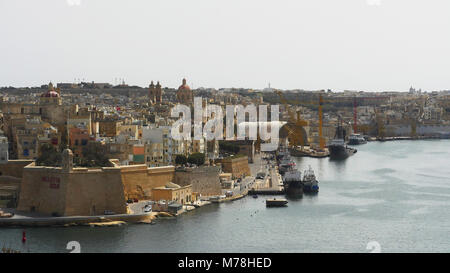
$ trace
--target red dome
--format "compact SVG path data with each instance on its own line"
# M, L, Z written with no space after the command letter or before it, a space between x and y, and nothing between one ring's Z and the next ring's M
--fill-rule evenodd
M41 97L59 97L59 94L55 91L51 91L53 90L49 91L41 95Z
M187 85L182 85L177 89L180 90L191 90L189 86Z
M183 79L182 84L178 89L179 90L191 90L190 88L186 83L186 79Z

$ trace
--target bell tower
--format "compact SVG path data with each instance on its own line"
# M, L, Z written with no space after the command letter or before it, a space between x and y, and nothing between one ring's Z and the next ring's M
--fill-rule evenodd
M156 97L155 94L156 89L154 84L152 80L151 83L149 86L149 90L148 94L149 98L149 102L150 104L154 104L155 102Z
M62 171L68 173L72 172L73 168L73 154L71 150L67 148L67 149L64 150L62 154Z
M158 80L155 90L155 102L159 104L162 103L162 92L160 83Z

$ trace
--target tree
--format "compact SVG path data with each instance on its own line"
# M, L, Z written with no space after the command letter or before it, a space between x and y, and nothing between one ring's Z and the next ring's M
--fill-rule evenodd
M40 154L38 158L36 160L36 165L39 166L52 166L54 167L61 166L61 162L62 158L61 153L58 152L55 148L55 147L47 143L44 143L40 148Z
M204 164L205 160L205 154L203 153L194 153L190 155L189 156L187 160L190 164L195 164L199 166Z
M236 154L239 153L240 149L240 147L236 144L232 142L222 141L219 142L219 147L221 150Z
M175 163L178 165L183 165L187 163L187 157L184 155L177 155L175 159Z
M82 153L83 156L80 161L80 166L85 167L107 167L110 165L108 157L105 156L106 150L105 146L101 143L97 142L90 142L87 146L83 148Z

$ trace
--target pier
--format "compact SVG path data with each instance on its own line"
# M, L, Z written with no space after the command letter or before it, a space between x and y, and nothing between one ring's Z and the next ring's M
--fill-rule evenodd
M289 148L289 153L290 151L291 156L298 157L303 157L322 158L329 157L330 154L327 148L325 148L322 150L320 150L314 149L308 146L305 146L301 148L303 149L295 148Z
M284 195L284 188L281 176L278 171L278 168L275 163L271 164L272 162L268 161L268 164L263 164L264 159L260 158L261 162L261 166L258 172L262 172L266 174L264 179L256 179L253 187L249 190L248 194L251 195Z

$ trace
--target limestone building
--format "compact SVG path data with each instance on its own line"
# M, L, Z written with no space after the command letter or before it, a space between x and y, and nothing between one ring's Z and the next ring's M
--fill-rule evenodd
M157 187L152 190L152 197L154 201L158 201L163 200L168 201L172 201L183 204L186 204L194 201L192 197L192 186L188 185L181 187L181 186L171 182L170 182L165 185L160 187Z
M41 94L37 103L2 103L1 108L3 114L4 124L4 132L6 137L10 140L12 153L10 155L11 158L35 158L39 145L38 141L43 142L50 142L56 146L61 138L61 134L66 131L66 123L68 115L74 111L74 107L62 105L61 91L59 88L55 89L52 83L49 83L47 91ZM31 134L36 134L32 139ZM34 127L40 128L34 131ZM40 140L38 138L39 134Z
M251 175L250 169L248 163L248 157L246 156L239 155L237 156L233 156L226 158L217 160L218 163L221 163L222 168L223 172L227 173L231 173L233 178L238 178Z

